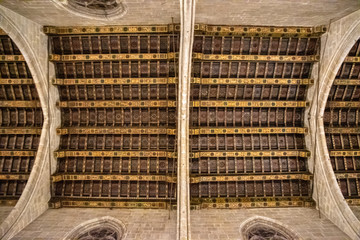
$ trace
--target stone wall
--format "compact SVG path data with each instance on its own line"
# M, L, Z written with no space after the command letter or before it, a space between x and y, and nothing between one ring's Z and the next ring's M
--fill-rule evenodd
M349 239L344 233L331 222L324 217L319 217L319 212L312 208L271 208L261 209L236 209L232 210L224 209L196 210L191 212L192 239L200 240L204 239L239 239L240 233L240 225L249 218L256 216L268 217L281 223L296 233L305 240L342 240Z
M12 210L14 208L11 206L0 206L0 225L3 222Z
M360 3L356 0L315 0L307 1L285 0L210 0L198 0L196 10L196 23L233 25L302 26L311 26L315 25L328 24L331 19L337 19L346 15L360 8ZM171 23L171 17L174 17L174 21L180 23L180 7L179 1L173 0L123 0L127 8L127 12L123 17L116 20L106 20L102 21L79 17L61 8L56 7L52 0L38 0L34 1L14 0L2 0L1 4L42 25L66 25L70 26L74 25L132 25L167 24Z
M97 19L91 19L77 16L63 8L59 8L52 0L38 0L34 1L14 0L2 0L0 4L42 25L66 26L83 25L140 25L163 24L170 24L172 20L171 17L174 17L174 21L179 24L180 20L180 8L179 1L175 0L130 0L122 1L127 7L127 13L121 18L114 20L105 20L101 21Z
M56 240L61 239L69 232L82 223L89 220L107 216L113 217L124 223L127 233L126 239L162 239L166 240L175 239L176 231L176 219L175 210L171 214L171 218L168 220L169 212L165 210L118 209L84 209L65 208L63 209L50 209L14 237L13 240L26 240L37 239ZM207 239L239 239L240 235L240 225L246 220L255 216L262 216L271 218L288 227L305 240L309 239L316 240L345 240L349 238L331 222L324 217L319 218L319 212L311 208L268 208L266 209L249 209L227 210L223 209L207 210L195 210L191 211L191 229L192 239L196 240ZM58 223L61 218L61 224Z
M126 235L126 239L148 239L165 240L176 239L176 212L172 211L169 218L169 211L165 210L141 209L105 209L75 208L64 208L60 209L50 209L15 236L12 240L26 240L37 239L56 240L63 239L66 234L82 223L92 219L100 218L105 216L109 216L120 220L125 226L127 234ZM62 224L58 224L60 220Z

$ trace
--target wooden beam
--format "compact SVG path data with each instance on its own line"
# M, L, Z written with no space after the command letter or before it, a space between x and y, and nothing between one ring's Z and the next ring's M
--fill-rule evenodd
M261 108L259 107L268 108L280 108L278 107L286 108L290 108L307 107L308 105L309 104L305 101L221 101L216 100L212 101L193 101L192 104L193 107L254 107Z
M360 128L358 127L352 127L354 128L348 127L324 127L325 133L329 133L348 134L360 134Z
M7 108L40 108L41 106L40 101L0 101L0 107Z
M313 79L302 79L280 78L273 78L275 79L269 78L192 78L191 82L194 84L201 84L216 85L220 84L231 85L235 84L238 85L289 85L311 85L315 82L314 81Z
M191 183L210 182L227 182L248 181L255 181L276 180L301 180L308 181L312 180L312 175L308 173L294 174L283 174L283 173L279 175L277 174L264 174L266 175L260 174L254 175L254 174L230 176L215 176L213 175L209 176L205 176L191 177L190 179Z
M133 199L136 201L123 201L116 199L102 200L104 201L98 200L76 200L67 199L63 200L53 200L49 204L51 208L71 207L80 208L84 207L87 208L125 208L154 209L167 209L170 205L166 202L155 201L157 202L150 201L144 201Z
M344 63L356 63L360 62L360 57L347 57L344 59Z
M18 157L32 157L36 155L36 151L25 151L21 150L21 151L0 150L0 156Z
M360 150L333 150L329 151L330 156L335 157L339 157L356 156L360 156Z
M115 101L111 100L109 101L67 101L59 102L57 103L58 107L63 108L107 108L105 107L112 108L137 107L176 107L176 101L161 100L157 101L141 101L137 100L127 101L120 101L122 100Z
M310 156L310 152L305 150L249 150L251 151L244 150L241 150L237 151L203 151L195 152L190 155L191 158L210 157L294 157L292 156L299 157L308 157Z
M16 79L8 79L0 78L0 85L23 85L28 84L26 85L34 84L34 82L32 78Z
M262 208L266 207L267 208L272 207L272 208L295 207L310 207L315 205L311 197L250 197L244 197L240 198L192 198L191 205L192 203L193 208L202 209L228 209L251 208Z
M265 61L278 62L316 62L320 59L318 55L301 56L293 55L294 56L288 55L235 55L215 54L214 54L193 53L193 59L195 60L210 61L252 61L261 62Z
M54 79L53 81L53 85L115 85L122 84L129 85L156 84L177 84L178 82L179 81L175 78L168 77L170 78L97 78L75 79Z
M275 79L267 78L191 78L191 83L193 84L216 85L220 84L229 85L312 85L315 81L312 79L303 79L281 78L273 78ZM74 79L53 79L53 85L113 85L122 84L126 85L159 84L177 84L178 80L172 76L168 78L96 78Z
M163 33L172 33L174 30L179 32L180 28L179 24L174 25L170 24L169 25L165 25L135 26L127 25L129 26L82 26L84 27L76 26L66 27L48 26L44 26L43 30L45 34L52 35L76 35L99 34L147 34L158 33L156 34ZM174 28L175 25L175 29Z
M360 101L353 101L355 102L347 101L328 101L326 105L326 107L333 108L360 108Z
M176 129L160 128L113 128L115 127L107 128L87 128L73 127L71 128L59 128L57 129L57 133L58 135L79 134L158 134L175 135L176 133Z
M29 176L29 174L18 174L6 173L2 172L1 174L0 172L0 180L28 180Z
M25 60L23 56L24 55L0 55L0 62L24 62Z
M215 25L195 24L195 31L199 31L205 35L226 36L243 36L266 37L299 37L297 38L304 37L308 38L311 37L318 37L322 35L328 28L324 25L312 27L281 27L259 26L247 26L225 25Z
M14 128L0 128L0 133L3 134L21 135L27 134L40 135L42 130L42 128L23 127L22 127L18 127Z
M174 158L176 157L176 153L167 151L71 151L65 150L67 151L58 151L54 153L56 158L71 157L163 157Z
M353 179L360 178L360 173L353 173L350 172L346 173L335 173L336 178L339 179Z
M360 79L335 79L333 85L360 85Z
M102 175L92 174L59 174L52 176L52 182L69 181L81 181L90 180L111 181L159 181L172 183L176 183L176 177L167 176L155 175L118 175L120 174L112 175L106 175L100 174Z
M205 128L201 127L201 128L194 129L190 129L189 135L210 134L303 134L307 133L307 128L293 127L287 127L283 128L279 127L252 127L230 128Z
M142 60L170 60L178 57L178 53L165 53L157 54L159 53L155 53L151 54L80 54L64 55L50 54L49 57L49 61L58 62L63 62L86 61L103 61L101 60L109 61L113 60L115 61L119 61Z

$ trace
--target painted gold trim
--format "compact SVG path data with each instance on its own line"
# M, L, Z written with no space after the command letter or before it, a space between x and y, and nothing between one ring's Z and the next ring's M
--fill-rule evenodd
M255 84L258 85L311 85L315 82L314 81L313 79L302 79L280 78L273 78L275 79L269 78L192 78L191 81L194 84L209 84L209 85L213 84L217 85L219 84L223 84L232 85L230 84L243 85Z
M90 208L128 208L151 209L167 209L168 207L168 203L164 202L147 202L149 201L144 202L140 201L137 198L136 202L114 200L104 201L99 201L95 200L91 201L79 200L60 200L53 202L50 203L50 207L54 208L67 207L74 207L79 208L83 207Z
M360 199L345 199L348 204L352 206L356 206L355 205L359 206L360 204Z
M0 79L0 85L14 85L27 84L31 85L29 84L34 84L34 83L33 79L29 78L25 79Z
M0 201L0 206L15 206L18 200L2 199Z
M113 128L115 127L109 128L81 128L75 127L73 128L59 128L57 129L57 133L58 135L79 134L158 134L175 135L176 133L176 129L158 128Z
M0 152L0 156L6 156L27 157L31 157L36 155L36 151L13 151L1 150Z
M246 26L224 25L215 25L195 24L195 31L202 31L206 35L234 36L245 36L268 37L317 37L322 35L327 29L325 25L318 26L314 27L283 27L261 26Z
M190 179L191 183L210 182L221 182L252 181L256 181L275 180L292 180L296 179L301 180L308 181L312 180L312 175L310 174L285 174L277 175L271 174L273 175L267 174L269 175L254 175L222 176L207 176L191 177Z
M0 55L0 62L24 62L25 60L23 56L24 55Z
M330 156L334 157L351 156L360 156L360 150L332 150L330 151L329 152Z
M37 108L41 107L40 101L0 101L0 107L15 108Z
M128 85L137 84L135 85L144 84L177 84L178 80L175 78L89 78L85 79L53 79L52 85L111 85L124 84Z
M344 59L344 63L356 63L360 62L360 57L347 57Z
M124 84L128 85L137 84L135 85L144 84L178 84L178 79L171 77L169 78L97 78L75 79L53 79L52 84L55 85L107 85ZM268 78L192 78L190 83L197 84L206 84L210 85L214 84L216 85L220 84L233 85L233 84L240 85L247 85L251 84L258 85L313 85L314 81L313 79L304 79L278 78L274 79Z
M65 27L49 26L44 26L43 30L45 34L54 35L72 35L95 34L115 34L113 33L122 34L145 33L171 33L173 30L173 25L165 25L135 26L130 26L132 25L124 26L86 26L82 27L78 26ZM175 27L175 31L180 31L180 25L176 23Z
M29 176L29 174L14 174L0 173L0 180L28 180Z
M277 150L261 150L257 151L256 150L252 151L219 151L215 152L207 151L191 153L190 156L191 158L210 157L289 157L293 156L302 157L308 157L310 156L310 152L305 150L283 150L285 151Z
M360 101L356 101L352 102L348 101L328 101L326 105L326 107L335 108L360 108Z
M360 129L359 127L351 128L343 127L345 128L341 127L326 127L324 129L326 134L327 133L331 133L348 134L356 134L360 133Z
M55 157L59 158L68 157L164 157L175 158L176 156L177 155L173 152L163 151L58 151L54 153Z
M249 26L227 25L216 25L194 24L194 30L203 34L208 35L233 36L252 36L283 37L317 37L324 33L327 29L325 25L310 27L284 27L262 26ZM124 26L87 26L83 27L75 26L68 27L46 26L43 29L44 33L51 35L74 35L97 34L128 34L141 33L145 34L158 33L172 33L173 31L180 32L180 24L171 25L170 23L169 25L131 26L132 25Z
M335 79L333 85L360 85L360 80L358 79Z
M58 175L52 176L52 181L54 182L67 181L78 181L89 180L118 181L160 181L172 183L176 183L176 177L167 176L155 175L111 175L81 174L60 174L62 175Z
M279 107L288 108L307 107L308 103L305 101L220 101L214 100L216 101L193 101L192 103L192 107L263 107L270 108L274 107L278 108Z
M111 61L109 60L119 61L123 60L127 61L132 60L170 60L176 58L178 58L178 53L163 53L161 54L155 53L151 54L82 54L76 55L78 54L70 55L64 55L50 54L49 57L49 61L60 62L58 61L64 62L69 61L73 62L74 61L99 61L104 60Z
M111 101L70 101L58 102L57 105L61 108L92 108L90 107L97 108L105 108L107 107L112 108L133 107L176 107L176 101L161 100L157 101L134 101L136 100L130 101L115 101L109 100Z
M248 208L253 208L272 207L276 208L281 207L307 207L314 206L314 201L309 197L242 197L240 198L191 198L191 203L194 208L203 209L208 209L227 208L231 209Z
M320 57L317 55L300 56L282 55L233 55L213 54L193 53L193 59L195 60L212 61L258 61L256 62L262 61L283 62L315 62L319 61Z
M339 179L348 179L353 178L351 179L360 178L360 173L335 173L336 178Z
M209 134L292 134L290 133L299 134L306 134L307 132L307 128L291 127L284 128L278 127L262 127L264 128L258 127L244 127L240 128L206 128L194 129L190 129L190 135Z
M40 135L42 130L41 128L33 128L29 127L27 128L21 127L18 127L14 128L0 128L0 133L3 134L11 134L18 135L29 134Z

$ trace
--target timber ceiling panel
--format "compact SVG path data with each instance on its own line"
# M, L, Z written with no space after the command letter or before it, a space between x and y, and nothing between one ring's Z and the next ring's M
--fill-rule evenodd
M338 183L345 198L351 204L360 205L360 199L359 183L360 177L360 89L360 39L354 45L340 68L335 79L329 95L326 109L324 115L324 121L327 144L330 155L330 160L337 178Z
M194 79L191 88L191 117L190 121L191 175L191 201L194 207L209 208L265 207L288 206L309 206L311 199L310 175L308 170L307 159L309 153L306 149L303 136L307 131L304 127L304 110L307 105L305 101L308 85L312 84L311 73L313 63L318 60L319 37L311 34L299 36L300 29L281 29L277 35L262 32L275 32L269 28L264 28L250 33L246 27L234 34L234 27L229 27L231 34L222 33L222 27L213 26L212 29L217 29L218 34L210 34L211 31L197 33L194 40L194 55L192 75ZM294 30L294 34L287 34Z
M43 122L43 116L37 91L28 67L20 51L12 40L2 31L0 37L0 202L10 204L20 197L25 186L33 165L38 147L40 138L41 129Z
M54 84L58 85L60 96L59 108L61 108L62 124L58 131L61 136L60 147L57 153L58 161L57 171L53 178L54 183L53 200L54 206L73 206L165 208L170 200L175 200L176 182L176 103L177 85L175 80L177 63L175 56L179 47L178 34L169 32L169 26L138 27L104 28L93 34L91 28L79 28L79 35L74 29L50 36L53 54L49 57L55 62L56 76Z

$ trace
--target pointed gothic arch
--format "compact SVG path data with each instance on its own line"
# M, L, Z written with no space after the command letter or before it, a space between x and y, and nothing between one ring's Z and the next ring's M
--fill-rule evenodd
M240 240L256 240L261 239L268 240L266 239L283 240L299 240L301 239L299 235L293 231L289 229L289 227L285 225L278 221L274 220L270 218L259 216L255 216L248 219L241 224L240 229Z
M93 219L82 223L76 227L65 236L63 240L82 240L103 239L120 240L125 239L126 233L126 228L124 224L119 220L109 216Z

